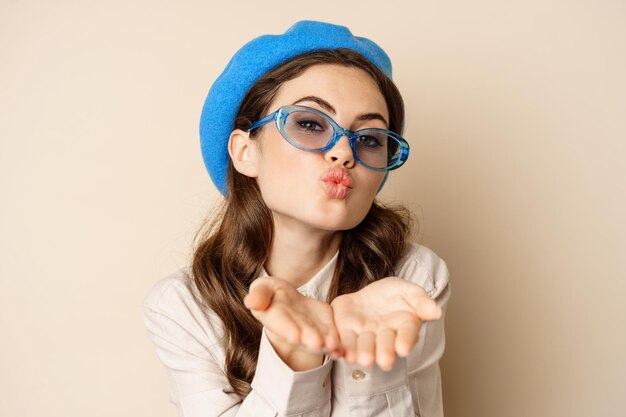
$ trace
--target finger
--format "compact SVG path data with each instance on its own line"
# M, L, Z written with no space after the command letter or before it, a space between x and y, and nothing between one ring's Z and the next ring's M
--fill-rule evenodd
M425 298L420 306L420 310L418 310L418 314L422 320L436 320L440 318L442 314L442 311L437 302L430 298Z
M346 361L352 364L356 363L357 355L357 347L356 345L357 337L356 333L352 330L342 330L340 333L340 340L345 352L344 351Z
M334 359L338 359L344 355L344 350L342 346L340 341L339 336L334 326L330 327L325 325L320 325L324 339L324 346L325 350L329 352L330 356Z
M301 343L311 350L316 352L320 350L324 345L324 341L322 336L316 326L311 323L307 321L301 321L299 324L302 330Z
M301 336L300 343L307 349L312 352L321 353L324 343L324 339L314 319L313 320L307 312L300 312L296 310L289 310L292 318L301 329Z
M420 321L410 321L410 320L401 324L397 329L397 333L395 343L395 350L399 356L406 357L410 353L414 346L417 342L419 334L420 325Z
M320 322L315 323L319 333L323 340L323 345L322 347L326 350L335 350L339 343L333 339L330 330L329 326Z
M266 311L259 312L255 310L252 311L253 315L265 326L284 340L292 344L297 344L301 343L302 329L294 318L283 308L278 307L274 307Z
M248 294L244 298L243 302L245 307L251 310L266 310L270 305L274 294L274 290L272 285L264 279L260 278L253 282L250 286Z
M413 299L414 301L412 305L416 313L421 320L436 320L440 318L442 314L441 309L435 300L425 295Z
M376 337L376 362L381 368L387 370L391 369L396 357L395 344L396 334L393 329L387 328L388 329L383 329L377 332Z
M442 314L442 311L436 301L430 297L422 286L405 281L408 285L403 295L404 299L408 302L421 320L436 320L440 318Z
M326 347L330 352L332 359L339 359L345 356L346 350L341 340L334 318L334 311L332 307L327 305L328 313L327 322L325 322L325 343Z
M371 331L364 331L358 335L357 342L357 360L360 365L365 367L369 367L373 364L375 356L375 349L376 335Z

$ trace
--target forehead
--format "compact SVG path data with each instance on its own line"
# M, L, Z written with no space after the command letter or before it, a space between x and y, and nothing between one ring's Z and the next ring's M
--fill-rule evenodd
M329 102L336 110L338 114L344 113L348 114L352 113L375 112L382 113L388 121L388 112L385 99L372 77L363 70L358 68L334 64L318 64L308 68L299 76L282 84L272 102L271 109L288 104L302 97L310 95L318 96Z

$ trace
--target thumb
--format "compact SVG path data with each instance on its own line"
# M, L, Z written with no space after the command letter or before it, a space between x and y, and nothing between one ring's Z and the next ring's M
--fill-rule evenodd
M417 307L415 310L420 319L425 320L436 320L440 318L442 314L442 311L437 302L430 298L426 296L419 298Z
M251 310L266 310L271 304L274 293L273 287L270 282L263 278L259 278L251 284L248 294L243 299L245 307Z

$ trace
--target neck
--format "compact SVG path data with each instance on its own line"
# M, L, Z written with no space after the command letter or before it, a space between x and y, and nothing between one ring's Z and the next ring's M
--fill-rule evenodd
M290 222L275 216L274 221L274 233L269 257L265 265L265 269L268 274L288 281L296 288L305 284L330 261L338 250L342 235L342 231L330 231L310 228L298 222Z

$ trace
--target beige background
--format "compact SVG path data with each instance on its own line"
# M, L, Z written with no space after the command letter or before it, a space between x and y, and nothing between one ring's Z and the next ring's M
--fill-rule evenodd
M0 416L176 416L176 410L168 401L168 381L144 328L140 305L151 284L187 261L193 233L218 196L202 164L198 140L199 114L209 87L238 47L264 33L282 33L297 20L311 18L349 26L355 35L371 37L389 53L394 66L394 79L404 96L408 115L406 136L412 141L412 157L405 168L393 173L382 194L386 200L403 200L416 212L421 224L420 239L448 262L454 289L447 320L447 348L442 364L447 417L625 416L626 328L625 194L626 118L626 3L622 1L534 1L296 2L234 3L143 1L0 1L0 326Z

